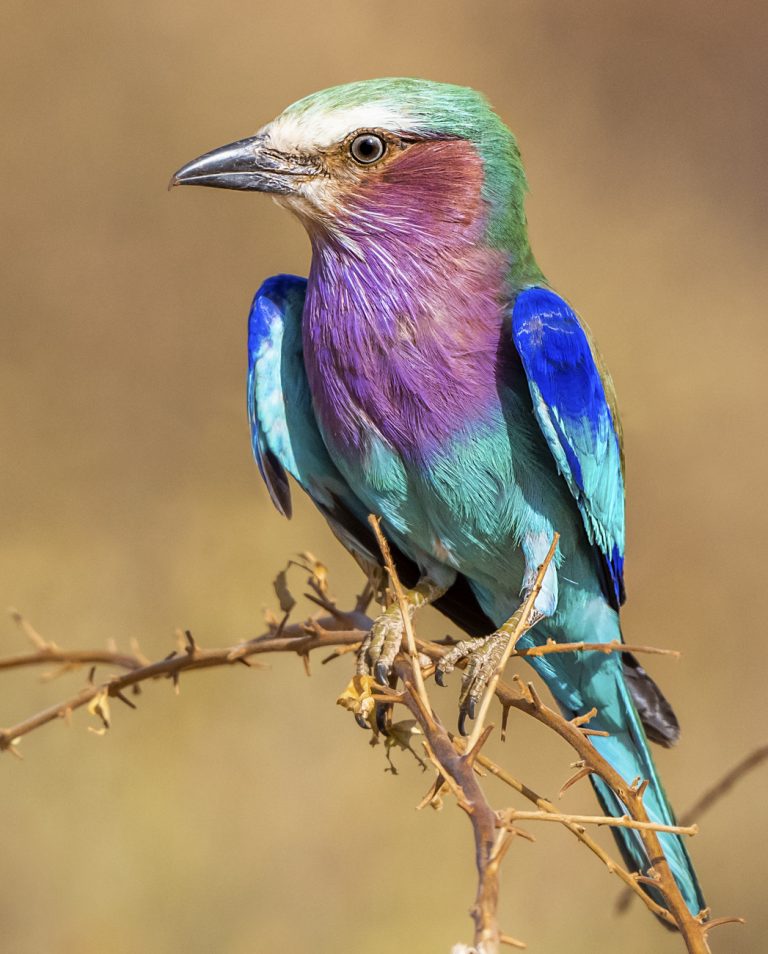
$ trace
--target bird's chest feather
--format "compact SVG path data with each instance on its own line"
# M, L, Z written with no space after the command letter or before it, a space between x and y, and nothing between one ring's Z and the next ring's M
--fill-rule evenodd
M499 381L510 381L515 375L516 353L505 325L507 312L501 256L486 249L465 249L460 261L442 271L439 282L427 280L418 253L398 258L386 249L365 250L361 259L327 254L314 258L303 321L305 361L317 417L328 442L340 456L358 462L371 454L374 444L383 443L407 464L422 465L461 434L500 413Z
M304 313L304 356L315 410L323 436L342 472L365 504L407 537L409 551L417 540L424 552L445 562L462 561L476 547L487 553L490 541L519 535L510 521L499 517L514 512L507 503L516 490L520 464L529 451L519 436L530 427L530 410L524 376L506 324L508 309L502 275L505 262L497 254L481 249L470 252L459 265L442 271L443 288L430 285L413 274L420 263L404 264L394 273L372 277L368 268L342 272L313 270ZM509 427L512 417L521 425Z
M310 228L313 256L302 322L304 359L315 412L324 439L337 465L367 508L384 516L412 556L416 545L449 563L451 552L463 563L474 544L487 551L492 539L507 541L513 533L509 496L517 485L520 436L530 425L530 401L525 380L507 325L510 308L510 254L485 242L487 205L482 197L482 164L468 143L449 142L413 147L381 174L343 199L331 228Z
M420 460L450 438L472 418L486 415L495 399L495 372L500 360L503 321L509 302L509 255L484 243L487 209L482 194L483 169L478 155L468 143L449 141L415 145L390 165L366 178L341 198L330 226L310 228L313 256L303 320L304 354L316 412L323 432L338 454L355 460L365 456L374 441L382 441L405 461Z

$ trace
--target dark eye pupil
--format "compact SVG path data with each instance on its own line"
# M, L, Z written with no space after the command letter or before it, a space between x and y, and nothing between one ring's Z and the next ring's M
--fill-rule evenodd
M369 158L377 153L377 141L370 137L363 137L358 144L357 151L361 158Z
M385 143L377 136L368 134L359 136L354 139L351 145L351 151L353 158L362 163L371 163L377 160L383 156L385 149Z

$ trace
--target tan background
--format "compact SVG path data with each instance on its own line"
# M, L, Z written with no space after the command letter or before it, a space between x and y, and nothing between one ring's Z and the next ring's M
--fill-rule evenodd
M46 636L73 648L139 637L146 652L164 656L176 625L190 626L203 644L224 644L256 633L275 570L295 551L309 546L329 562L336 591L352 593L355 569L302 498L290 525L273 512L250 457L244 406L245 317L252 290L268 273L307 270L308 246L297 223L263 198L203 190L164 192L171 171L207 149L249 134L292 100L316 88L363 77L411 73L484 89L519 135L532 186L529 213L536 251L547 274L588 318L613 369L624 413L629 465L628 638L684 649L683 661L657 660L652 667L678 708L685 732L681 747L658 758L670 795L682 810L724 768L765 738L766 362L766 9L764 3L616 2L280 2L145 0L69 4L8 0L0 8L2 125L1 522L0 602L20 605ZM86 733L87 716L43 729L21 743L26 760L0 759L0 948L12 954L329 952L442 951L468 935L473 881L468 827L458 811L413 812L428 781L404 755L397 779L383 773L384 757L333 703L349 672L347 661L305 677L297 660L284 657L270 673L220 672L185 679L179 700L165 685L149 686L138 713L120 710L106 739ZM638 907L620 920L611 911L618 883L563 832L548 827L509 855L504 886L504 926L539 952L678 952L682 947ZM750 923L714 936L715 951L756 953L766 948L766 768L707 816L692 848L714 914L744 914ZM534 725L515 718L502 757L524 779L551 795L567 775L572 755ZM81 675L41 687L30 672L2 678L0 725L10 723L77 688ZM594 810L587 785L568 793L566 808ZM22 648L15 628L0 622L0 653ZM439 698L447 713L455 703L456 685Z

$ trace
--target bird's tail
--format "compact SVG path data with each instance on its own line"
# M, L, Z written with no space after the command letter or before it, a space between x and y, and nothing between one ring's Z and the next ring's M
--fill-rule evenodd
M591 740L600 755L608 761L630 785L637 778L649 780L644 796L644 804L650 820L661 824L676 825L674 813L667 799L654 765L641 722L619 667L614 667L618 686L619 719L614 717L611 735L604 737L592 735ZM659 838L673 874L688 907L695 916L706 907L700 887L682 836L668 833L660 833ZM611 828L628 869L645 874L652 865L638 831L624 828ZM626 809L617 796L603 780L592 774L592 783L604 812L608 815L617 817L626 814ZM643 884L643 888L664 907L664 899L652 886Z

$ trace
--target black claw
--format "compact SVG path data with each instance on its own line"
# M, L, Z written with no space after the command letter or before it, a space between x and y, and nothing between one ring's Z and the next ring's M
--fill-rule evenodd
M463 706L460 710L458 724L458 731L461 736L465 736L468 734L465 730L465 726L468 713Z
M389 677L389 667L384 663L380 661L375 666L374 674L377 683L384 686L388 685Z
M476 712L476 698L470 697L468 701L466 706L468 715L470 719L474 720Z
M434 677L436 684L441 687L445 687L445 671L439 668L435 669Z
M354 717L356 722L361 728L365 730L369 730L370 726L363 715L357 712Z
M387 736L389 735L388 716L391 709L391 706L387 704L376 705L375 714L375 720L377 728L380 734Z

